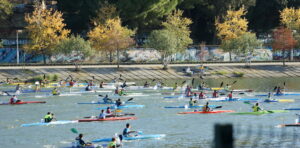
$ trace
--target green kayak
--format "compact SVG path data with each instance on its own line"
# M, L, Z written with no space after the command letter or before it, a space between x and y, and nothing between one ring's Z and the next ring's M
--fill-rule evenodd
M255 112L240 112L232 113L230 114L241 115L260 115L264 114L277 113L284 113L289 111L283 110L261 110L263 111Z

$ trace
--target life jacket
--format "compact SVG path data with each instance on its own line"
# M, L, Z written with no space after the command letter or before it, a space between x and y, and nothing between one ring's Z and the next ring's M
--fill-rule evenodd
M214 98L218 97L217 96L217 92L214 92L213 95Z
M10 98L10 104L14 104L14 98Z
M233 98L231 97L233 97L231 93L229 95L228 93L228 98L231 99Z
M119 94L119 93L118 89L115 89L115 94Z
M74 84L74 82L72 81L70 81L69 84L72 88Z

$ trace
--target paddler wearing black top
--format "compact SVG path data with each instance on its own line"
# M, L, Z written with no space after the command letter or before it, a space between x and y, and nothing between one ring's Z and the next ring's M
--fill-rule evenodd
M203 112L207 112L210 111L209 104L208 106L209 103L207 101L206 105L203 106L202 110Z
M118 107L122 105L122 102L120 98L116 101L116 106Z
M103 83L105 82L102 81L99 86L99 88L103 88Z
M80 133L78 137L77 136L75 140L78 142L77 148L78 147L90 146L93 144L89 143L85 143L83 139L82 141L83 136L84 135Z

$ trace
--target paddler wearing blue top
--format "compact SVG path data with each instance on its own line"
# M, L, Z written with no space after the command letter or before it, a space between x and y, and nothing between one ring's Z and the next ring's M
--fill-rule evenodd
M78 137L75 138L76 142L76 147L81 147L90 146L93 144L89 143L85 143L83 139L81 138L83 138L83 134L80 133Z
M125 137L129 137L130 135L130 134L134 133L138 133L135 131L131 131L130 129L131 127L129 123L128 124L127 122L126 127L123 131L123 134L121 134Z
M122 105L122 102L120 98L116 101L116 106L118 107Z
M112 99L108 98L108 95L106 95L103 99L104 103L112 103Z
M258 111L263 110L259 107L259 103L256 103L253 107L252 105L253 111L254 112L260 112Z
M98 118L99 119L105 119L106 118L106 114L103 109L102 111L101 109L101 112Z

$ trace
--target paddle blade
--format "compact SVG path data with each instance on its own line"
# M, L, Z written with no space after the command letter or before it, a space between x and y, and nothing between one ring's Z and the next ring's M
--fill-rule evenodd
M234 81L232 84L232 85L236 83L238 81Z
M222 108L222 106L217 106L214 108Z
M72 130L70 131L76 134L78 134L78 133L77 129L73 128L69 129Z
M127 100L127 102L133 100L133 98L131 98Z
M249 101L245 101L242 103L252 105Z
M223 82L221 82L220 87L224 86L223 85Z
M286 84L286 82L284 82L284 87Z

